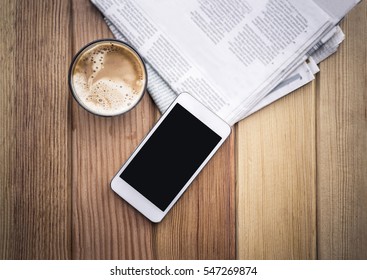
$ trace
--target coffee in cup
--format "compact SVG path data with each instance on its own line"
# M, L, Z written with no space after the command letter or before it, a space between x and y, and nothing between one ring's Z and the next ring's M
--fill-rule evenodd
M145 92L147 81L147 75L145 66L143 61L139 54L130 46L118 40L107 39L95 41L82 48L75 57L71 65L69 72L69 84L74 97L80 105L91 113L102 116L113 116L122 114L132 109L141 99Z

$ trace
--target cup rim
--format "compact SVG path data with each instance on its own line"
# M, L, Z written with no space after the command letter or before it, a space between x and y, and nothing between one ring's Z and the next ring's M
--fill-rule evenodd
M98 39L92 41L80 48L78 52L74 56L71 62L68 73L68 80L69 88L74 99L81 107L90 113L97 116L106 117L110 117L122 115L132 110L138 105L145 94L147 87L148 79L148 75L145 63L143 59L136 49L129 44L117 39L113 39L105 38L103 39ZM91 46L101 42L116 42L126 47L135 54L140 61L143 66L143 70L145 75L145 80L141 95L134 105L125 111L114 114L100 114L93 111L83 104L78 97L74 90L72 83L72 73L76 64L77 59L81 56L81 54Z

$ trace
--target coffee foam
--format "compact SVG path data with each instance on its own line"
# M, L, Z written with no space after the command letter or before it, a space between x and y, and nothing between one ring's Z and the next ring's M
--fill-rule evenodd
M91 111L101 115L113 115L122 113L132 108L139 100L144 90L146 77L145 76L144 68L139 58L126 47L114 42L108 43L105 42L97 44L83 53L78 59L75 64L72 77L72 82L75 94L80 102Z

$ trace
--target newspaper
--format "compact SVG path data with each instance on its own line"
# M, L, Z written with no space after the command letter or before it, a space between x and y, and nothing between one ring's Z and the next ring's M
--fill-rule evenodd
M285 94L301 83L295 79L288 79L302 74L305 78L302 82L310 81L314 74L306 60L310 53L325 36L332 31L339 18L329 11L322 9L312 1L283 0L241 1L233 0L211 1L200 0L172 1L124 0L120 1L108 0L94 0L92 1L112 24L111 28L117 35L117 30L124 34L125 38L121 38L131 43L143 56L147 63L149 82L148 90L163 112L179 92L189 92L231 125L249 114L262 99L272 102L277 97ZM291 75L298 71L299 75Z
M338 48L341 43L345 38L344 34L338 25L333 31L333 35L322 45L311 55L308 58L300 67L279 84L267 95L258 103L247 113L242 116L241 119L245 118L263 108L267 106L273 102L281 98L297 89L305 85L315 79L315 74L319 72L320 70L317 64L324 60L336 52Z
M339 26L338 26L333 30L331 38L326 38L325 44L323 45L309 57L308 61L304 63L280 83L256 105L247 114L243 115L241 119L246 117L256 112L266 106L295 90L301 87L315 79L315 74L319 72L317 64L336 52L338 47L345 38L344 34ZM148 87L148 91L161 113L164 113L171 103L177 97L179 93L175 92L163 79L150 65L149 62L146 62L149 79ZM127 43L130 43L116 27L106 18L105 19L106 23L116 38Z

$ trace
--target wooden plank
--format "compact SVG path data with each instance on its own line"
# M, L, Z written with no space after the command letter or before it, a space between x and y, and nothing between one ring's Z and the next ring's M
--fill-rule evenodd
M157 118L157 110L147 94L138 106L131 112L123 116L111 118L95 117L81 109L73 101L73 164L73 258L122 259L160 259L235 258L234 233L234 178L233 155L233 137L211 162L172 211L161 224L152 224L124 201L118 198L109 188L110 180L121 165L133 151L152 126ZM111 36L100 14L88 1L73 1L74 52L89 41Z
M14 67L15 59L16 35L14 27L15 23L15 13L16 9L15 2L10 0L4 2L0 11L0 38L2 38L0 45L0 61L3 69L0 73L0 138L0 259L5 259L11 256L12 229L13 211L13 207L14 203L11 199L14 197L12 187L14 179L12 175L12 169L15 165L14 141L15 137L14 120L15 99L13 87L15 84L15 71Z
M316 255L316 238L315 171L315 103L314 84L310 84L269 106L238 124L237 147L237 250L239 259L314 259Z
M317 215L318 227L318 257L322 259L367 259L367 115L367 46L367 4L364 0L360 5L353 10L342 23L342 28L346 35L346 39L342 44L337 54L321 64L318 95L317 134L317 168L318 180L317 187L318 193L317 198L318 211Z
M68 1L7 1L2 7L2 35L1 60L3 68L2 74L1 115L5 116L1 121L2 134L1 139L1 166L2 171L1 192L2 201L1 210L1 223L4 227L1 231L1 257L9 259L64 259L70 257L70 223L68 198L69 194L68 177L68 98L65 80L67 69L65 62L70 53L68 41L69 35L68 27L70 8Z
M124 201L112 192L109 185L110 181L121 165L129 156L149 130L156 118L156 111L147 93L135 109L122 116L110 118L97 117L83 110L73 99L72 106L72 214L73 219L72 242L72 258L77 259L153 259L152 224ZM93 40L112 37L102 16L94 6L88 0L83 1L73 1L73 53L77 52L82 46Z

